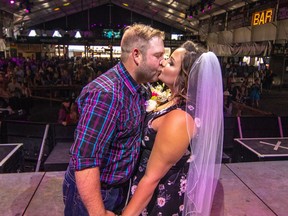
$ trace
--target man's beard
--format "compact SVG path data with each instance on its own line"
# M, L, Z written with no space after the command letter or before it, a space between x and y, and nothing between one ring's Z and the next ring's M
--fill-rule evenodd
M155 70L153 71L150 70L146 63L142 65L137 69L136 76L136 81L139 83L154 82L158 80L158 75L156 71Z

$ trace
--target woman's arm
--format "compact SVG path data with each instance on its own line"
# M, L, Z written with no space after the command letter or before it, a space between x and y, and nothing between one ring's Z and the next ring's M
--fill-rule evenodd
M161 179L168 171L184 154L187 149L189 144L189 140L194 133L194 122L192 118L185 112L181 110L175 110L164 116L159 124L155 141L147 166L145 174L140 181L136 190L131 200L128 205L124 210L121 216L132 216L139 215L149 202L153 194L156 187ZM186 126L188 122L189 127ZM189 131L186 129L189 128Z

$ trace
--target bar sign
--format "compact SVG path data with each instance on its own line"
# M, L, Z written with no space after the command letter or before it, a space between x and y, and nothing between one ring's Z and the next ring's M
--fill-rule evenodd
M252 24L253 26L258 25L260 25L272 22L273 20L273 9L268 9L258 12L256 12L252 14Z

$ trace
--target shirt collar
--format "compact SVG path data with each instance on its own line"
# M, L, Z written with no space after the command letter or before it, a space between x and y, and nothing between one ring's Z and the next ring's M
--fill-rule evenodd
M117 66L119 68L118 72L121 78L123 79L124 83L131 92L133 94L135 94L141 90L141 85L136 82L129 73L126 69L122 62L119 62Z

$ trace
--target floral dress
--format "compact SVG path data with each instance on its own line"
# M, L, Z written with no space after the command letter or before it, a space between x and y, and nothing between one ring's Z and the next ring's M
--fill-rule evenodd
M184 199L184 195L186 188L186 180L189 167L188 160L190 156L190 152L187 148L187 151L183 157L173 166L170 169L164 177L160 181L154 192L153 196L146 208L142 211L141 215L146 216L173 216L182 215ZM145 172L147 164L154 142L156 135L156 131L152 129L151 124L153 120L157 118L166 114L175 109L180 109L184 110L185 106L174 105L164 110L157 112L152 112L148 114L145 120L145 125L141 149L141 153L138 168L133 179L130 196L133 196L139 182L143 176Z

